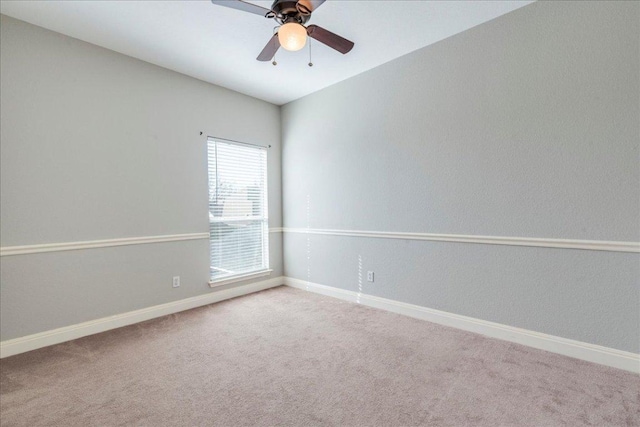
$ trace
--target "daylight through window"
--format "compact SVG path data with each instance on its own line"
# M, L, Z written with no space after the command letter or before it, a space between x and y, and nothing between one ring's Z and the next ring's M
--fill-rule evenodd
M210 259L210 274L212 283L239 276L268 271L268 223L267 190L267 149L262 147L210 138L208 142L209 199Z

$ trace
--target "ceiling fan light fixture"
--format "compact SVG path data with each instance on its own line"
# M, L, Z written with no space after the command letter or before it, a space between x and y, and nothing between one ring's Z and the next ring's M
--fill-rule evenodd
M278 31L278 39L280 44L285 50L292 51L297 51L301 49L305 46L307 37L307 32L305 27L298 23L290 22L282 25Z

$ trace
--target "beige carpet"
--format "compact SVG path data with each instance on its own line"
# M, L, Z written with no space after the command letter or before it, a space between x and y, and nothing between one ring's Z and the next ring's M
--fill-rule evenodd
M285 287L270 290L1 360L1 426L209 426L272 425L295 426L329 425L354 426L640 426L640 375L584 362Z

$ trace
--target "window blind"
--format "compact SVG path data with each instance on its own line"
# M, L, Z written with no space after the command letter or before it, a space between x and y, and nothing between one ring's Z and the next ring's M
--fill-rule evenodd
M267 152L265 148L209 138L208 143L209 197L210 262L211 282L223 280L268 269L268 235L267 176Z

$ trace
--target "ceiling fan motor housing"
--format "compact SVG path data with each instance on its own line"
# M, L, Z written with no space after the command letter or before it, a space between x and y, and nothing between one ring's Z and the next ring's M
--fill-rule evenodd
M307 22L311 15L311 11L307 9L304 5L295 0L275 0L271 8L278 18L279 18L284 22L296 22L303 24Z

